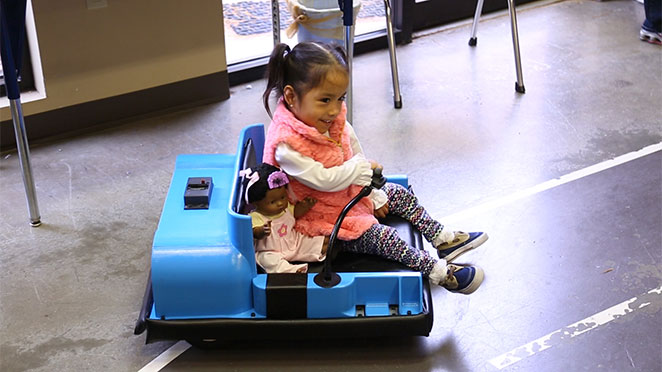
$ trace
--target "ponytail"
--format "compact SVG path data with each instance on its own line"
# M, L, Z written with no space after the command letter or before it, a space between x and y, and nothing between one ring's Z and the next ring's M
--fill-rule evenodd
M271 54L267 68L267 85L263 97L263 104L270 117L272 114L269 105L269 99L273 91L276 90L278 97L282 96L285 85L286 64L286 60L291 51L290 46L284 43L279 43L274 48Z

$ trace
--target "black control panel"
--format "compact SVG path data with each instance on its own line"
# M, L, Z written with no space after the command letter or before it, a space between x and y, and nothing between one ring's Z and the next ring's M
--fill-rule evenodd
M184 198L184 209L208 209L211 197L213 186L212 177L188 177Z

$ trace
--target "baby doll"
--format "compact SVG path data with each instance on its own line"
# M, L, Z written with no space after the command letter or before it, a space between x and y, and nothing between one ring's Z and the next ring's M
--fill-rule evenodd
M286 186L289 182L287 175L278 168L266 163L262 163L252 169L245 169L239 173L248 180L245 198L248 203L254 206L255 210L249 213L252 219L253 235L255 240L256 262L268 273L306 273L309 266L305 263L294 264L290 262L315 262L324 260L328 243L328 237L324 236L309 237L299 232L294 229L295 219L302 216L310 210L317 200L313 198L307 198L292 205L288 199L288 194Z

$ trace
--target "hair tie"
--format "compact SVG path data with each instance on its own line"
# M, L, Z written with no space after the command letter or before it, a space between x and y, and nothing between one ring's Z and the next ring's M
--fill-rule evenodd
M248 183L246 187L245 193L245 197L246 203L250 203L248 199L248 191L252 185L259 181L260 177L258 172L254 172L249 168L242 170L238 174L246 179L248 179Z
M284 186L289 183L289 180L286 174L282 171L276 171L269 175L267 182L270 190L273 189Z

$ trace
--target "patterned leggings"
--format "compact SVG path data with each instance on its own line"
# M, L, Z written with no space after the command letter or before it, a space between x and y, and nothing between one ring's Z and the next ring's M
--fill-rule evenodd
M427 276L431 271L437 260L431 257L427 251L410 246L402 239L398 235L394 228L380 224L375 224L356 240L346 241L338 241L342 249L347 251L381 256L388 259L399 262ZM426 240L431 241L441 232L443 225L431 218L422 206L418 204L417 198L408 190L399 184L387 183L382 189L387 193L389 213L397 215L409 221L424 236Z

